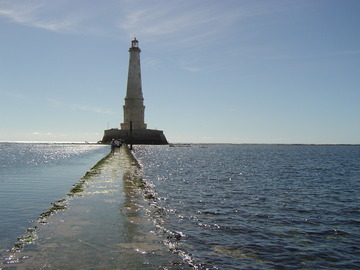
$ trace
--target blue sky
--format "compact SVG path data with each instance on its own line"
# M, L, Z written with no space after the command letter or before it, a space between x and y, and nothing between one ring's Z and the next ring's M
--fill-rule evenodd
M261 143L360 143L360 1L306 0L259 1L227 0L136 1L128 0L60 0L56 1L40 0L0 0L0 141L18 140L25 141L97 141L102 138L104 129L118 127L123 120L123 105L125 96L130 42L135 35L141 48L142 82L145 103L145 121L149 128L162 129L170 142Z

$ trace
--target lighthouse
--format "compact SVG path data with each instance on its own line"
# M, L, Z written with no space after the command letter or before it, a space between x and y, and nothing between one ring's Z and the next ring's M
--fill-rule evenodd
M108 143L113 139L120 139L132 144L168 144L165 136L161 130L147 129L147 124L145 124L145 109L142 88L141 74L140 55L139 41L135 38L131 42L131 46L129 49L129 62L126 93L125 102L123 106L123 121L120 125L120 129L114 128L103 131L105 132L101 143Z
M138 45L139 42L134 38L131 43L131 46L129 50L130 55L129 58L128 77L127 84L127 88L125 100L125 104L123 107L124 117L124 121L121 125L121 130L130 130L130 123L132 123L132 129L140 130L144 130L147 126L144 122L144 115L145 107L143 103L144 100L142 90L141 76L140 55L141 50Z

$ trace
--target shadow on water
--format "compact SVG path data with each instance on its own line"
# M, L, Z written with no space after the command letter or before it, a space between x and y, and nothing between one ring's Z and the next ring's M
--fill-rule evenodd
M152 210L149 202L144 199L143 186L140 167L130 152L126 147L122 147L113 154L110 154L100 162L76 184L66 198L56 202L51 209L40 216L35 226L27 231L24 235L5 256L4 263L0 269L151 269L190 269L179 257L168 250L163 241L156 233L156 228L149 214Z

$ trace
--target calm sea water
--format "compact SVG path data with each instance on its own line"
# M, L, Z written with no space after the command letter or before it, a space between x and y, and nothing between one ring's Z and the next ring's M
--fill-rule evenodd
M134 146L134 153L142 166L142 171L146 186L143 192L150 207L142 206L145 217L156 225L156 233L167 247L195 269L360 269L360 146L225 145L175 145L175 147L163 146ZM109 152L109 147L98 145L46 144L24 144L0 143L0 251L11 247L14 242L42 212L48 210L51 203L65 196L69 190L92 166ZM169 269L185 269L181 264L173 264ZM112 217L117 219L121 210ZM76 257L76 249L71 253ZM68 215L66 211L61 215Z
M150 189L148 197L158 209L152 216L170 249L177 253L196 268L203 269L360 269L360 146L228 145L190 145L186 147L149 146L137 146L134 153L143 166L144 177Z
M48 210L53 202L66 196L73 184L77 183L80 178L94 165L109 152L108 146L85 144L33 143L0 143L0 251L11 248L16 239L22 235L27 228L31 227L34 220L43 212Z

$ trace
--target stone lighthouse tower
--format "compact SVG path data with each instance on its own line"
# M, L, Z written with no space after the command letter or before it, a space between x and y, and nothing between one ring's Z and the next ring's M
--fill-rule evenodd
M147 126L144 121L144 110L145 112L144 100L142 90L140 59L140 53L139 42L134 38L131 43L129 60L128 76L125 100L125 104L123 107L124 116L123 123L120 124L121 129L115 128L105 130L103 138L101 142L104 143L108 143L113 139L119 139L123 140L127 143L134 144L168 144L166 137L161 130L147 129Z
M144 115L145 107L143 103L144 100L142 91L141 78L140 55L141 50L138 45L138 41L135 37L131 43L129 62L128 75L127 86L127 90L125 100L125 105L123 106L124 116L124 122L120 124L122 130L130 130L130 123L132 123L132 128L137 130L141 130L146 129L147 126L144 122Z

